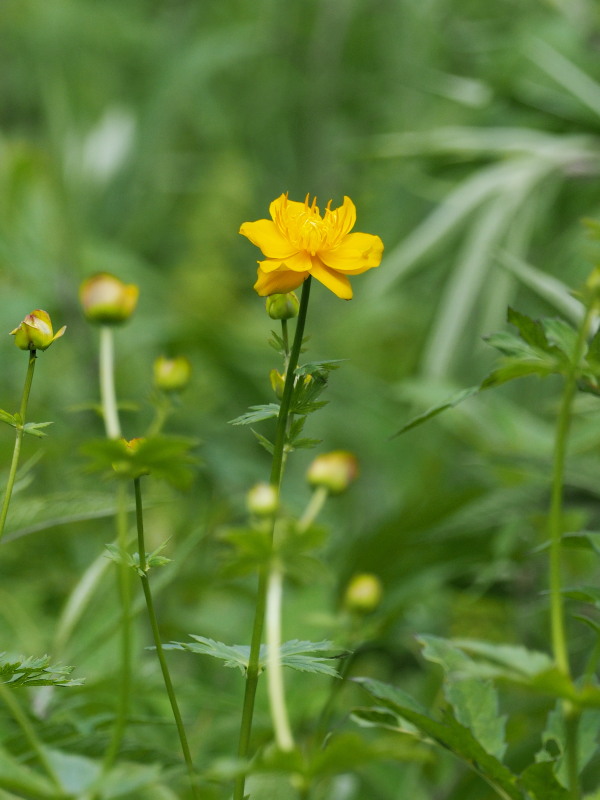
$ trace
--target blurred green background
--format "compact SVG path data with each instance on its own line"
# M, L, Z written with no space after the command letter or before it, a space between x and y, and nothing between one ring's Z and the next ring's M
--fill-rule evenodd
M221 527L242 520L246 489L269 474L269 458L247 430L226 425L252 404L272 401L267 372L280 364L266 343L272 324L252 289L258 251L237 234L241 222L266 217L269 202L284 191L300 201L308 193L336 206L348 194L359 209L356 230L381 235L386 247L382 266L354 280L354 299L346 304L317 284L309 308L310 359L348 359L331 377L326 408L310 420L306 434L323 439L320 451L341 448L357 453L362 476L349 494L330 503L323 517L331 529L323 581L289 591L285 616L286 637L335 638L340 594L352 573L368 570L382 578L384 604L364 630L368 644L355 668L415 689L425 702L436 697L436 677L420 664L414 633L461 634L547 647L544 561L532 551L541 541L557 385L533 380L478 399L403 438L390 438L409 416L459 388L479 382L493 360L481 336L503 326L507 303L529 313L578 315L568 290L583 282L597 256L579 220L600 215L600 9L596 0L420 0L302 0L298 2L223 0L4 0L0 7L0 292L6 334L33 308L45 308L68 334L38 359L29 418L55 421L47 441L26 441L23 475L0 560L0 650L51 654L77 666L87 688L52 698L44 724L51 739L93 754L101 753L105 710L112 707L114 586L108 572L79 625L67 635L56 625L70 591L112 536L112 489L85 473L80 444L103 429L89 405L97 400L97 332L83 320L76 293L83 277L105 270L142 287L134 321L117 332L117 381L126 437L141 435L150 420L151 363L160 354L189 356L195 375L168 430L200 439L203 464L190 493L175 496L148 480L149 531L156 544L167 537L174 564L159 599L165 639L184 639L189 631L235 643L249 640L253 583L224 581L219 569ZM184 703L200 762L232 752L242 680L217 666L175 653L174 665L185 676ZM323 790L330 800L413 798L488 798L481 783L442 761L433 765L380 763ZM594 526L600 425L586 404L576 425L569 487L574 525ZM152 655L140 655L140 684L158 691L136 694L139 723L127 739L133 756L169 764L166 732L142 721L166 712ZM15 411L27 362L7 335L0 338L0 407ZM300 676L291 691L292 713L300 729L318 709L323 682ZM302 450L291 459L283 495L290 510L300 512L309 496L302 476L313 454ZM572 630L576 650L585 654L592 636L581 626ZM534 745L515 724L515 760ZM593 569L580 555L568 566L577 580ZM0 438L5 471L13 448L8 426ZM7 719L2 740L16 750L23 745ZM149 641L142 621L138 646Z

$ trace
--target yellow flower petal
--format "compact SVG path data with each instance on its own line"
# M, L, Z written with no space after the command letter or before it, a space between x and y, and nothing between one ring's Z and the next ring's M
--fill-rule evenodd
M299 252L288 258L282 259L268 259L264 261L259 261L260 268L266 273L272 272L278 269L287 269L296 272L308 272L311 268L312 263L309 255L304 252Z
M297 249L281 233L275 223L270 220L264 219L251 222L247 222L242 225L239 232L250 240L254 245L258 246L267 258L279 259L283 259L294 254Z
M366 270L379 265L382 257L383 249L383 243L378 236L364 233L350 233L343 238L339 245L332 249L320 251L318 255L325 265L339 271L358 274Z
M258 294L263 297L273 294L284 294L298 288L308 276L310 272L297 272L282 268L266 273L259 266L257 280L253 287Z
M327 267L315 259L311 271L313 277L324 285L342 299L351 299L353 295L352 287L348 278L344 275Z
M353 227L356 221L356 209L354 204L349 197L344 196L343 205L332 211L328 206L325 210L324 217L324 222L331 230L328 243L332 247L336 246L349 232Z

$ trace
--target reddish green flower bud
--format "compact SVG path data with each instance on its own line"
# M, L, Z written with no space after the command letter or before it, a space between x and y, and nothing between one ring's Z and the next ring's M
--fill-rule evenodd
M50 317L46 311L40 309L36 309L25 317L18 327L11 331L10 334L15 336L15 342L16 346L23 350L45 350L51 345L54 340L63 336L67 326L64 326L54 335Z
M297 316L299 312L299 302L295 292L290 292L286 294L273 294L267 297L266 304L266 309L269 316L273 319L286 320Z
M334 451L329 453L318 456L309 467L306 477L310 485L314 487L322 487L326 489L332 494L339 494L346 490L351 482L358 476L358 465L356 457L351 453L343 451Z
M135 285L126 285L118 278L108 273L98 273L85 281L81 284L79 293L85 316L91 322L107 325L119 324L129 319L136 307L140 289Z
M272 369L269 374L271 386L276 396L281 400L283 396L283 394L285 383L285 376L280 373L277 369Z
M256 485L249 491L246 498L248 510L253 514L260 517L269 516L273 515L278 510L279 504L279 498L278 493L275 487L268 483L263 482Z
M354 613L365 614L372 612L377 608L381 601L383 589L380 579L376 575L369 573L362 573L354 576L349 582L344 595L343 605L349 611Z
M186 388L189 383L191 376L191 362L184 356L180 356L171 359L161 356L156 359L153 366L154 378L154 383L155 387L165 392L179 392Z

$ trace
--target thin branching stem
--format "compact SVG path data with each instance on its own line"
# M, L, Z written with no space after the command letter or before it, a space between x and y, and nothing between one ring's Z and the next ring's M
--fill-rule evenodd
M26 417L27 407L35 368L36 358L36 350L30 350L29 355L28 366L19 411L19 419L16 428L15 442L11 464L7 481L2 508L0 515L0 540L4 533L5 525L13 489L19 461Z
M571 677L568 648L566 640L562 583L563 491L566 455L573 403L576 391L578 375L594 310L591 303L580 326L572 357L571 366L565 380L556 428L553 463L552 486L548 525L550 545L549 574L552 650L557 667L569 678ZM569 778L569 787L572 799L577 800L580 796L577 756L577 736L578 714L569 702L564 704L566 739L566 756Z
M195 779L195 771L185 729L177 701L174 688L163 648L148 577L148 571L149 567L146 560L142 498L140 477L134 479L137 530L140 576L149 620L166 691L169 699L190 781L193 797L198 797Z
M264 624L270 568L266 565L259 570L256 604L242 712L238 753L240 760L248 757L256 691L258 682L260 649ZM280 410L278 415L271 470L270 483L279 491L283 471L285 439L295 380L295 373L301 349L305 326L310 292L311 276L303 284L300 305L292 347L289 358ZM245 776L242 775L235 780L233 800L244 800ZM276 518L274 513L271 526L271 542L273 541Z

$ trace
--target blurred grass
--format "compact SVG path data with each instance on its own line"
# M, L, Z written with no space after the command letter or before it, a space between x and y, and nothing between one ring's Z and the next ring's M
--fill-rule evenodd
M347 193L359 207L357 229L381 235L387 247L382 267L355 280L355 299L349 304L316 290L309 310L310 357L349 359L331 378L330 405L311 421L309 434L324 439L323 449L345 448L358 453L363 476L353 492L328 506L330 580L314 591L292 589L285 623L291 637L331 635L331 620L344 583L358 569L379 573L386 589L370 671L435 697L435 681L420 676L411 636L418 631L475 635L479 631L545 648L544 565L531 551L540 542L555 386L534 381L476 400L407 438L388 440L414 409L481 378L491 360L479 337L503 325L507 302L533 313L575 313L568 291L583 280L595 255L578 220L600 214L600 9L593 0L483 4L467 0L308 0L303 3L155 0L5 0L0 9L0 292L6 333L32 308L45 307L68 334L39 360L31 401L31 419L56 421L10 513L13 533L45 518L49 525L2 546L2 641L10 650L51 651L57 619L71 589L114 534L105 519L62 523L75 497L85 513L111 507L111 493L82 473L79 444L102 429L93 412L73 409L96 400L96 334L83 321L77 302L78 282L93 271L108 270L141 285L140 307L131 325L117 333L119 393L140 410L123 414L126 436L138 435L149 421L150 365L159 353L188 354L196 374L170 429L200 437L205 465L190 495L162 500L150 512L158 539L174 534L172 556L202 529L160 602L166 638L183 638L189 631L240 642L248 639L252 584L221 583L214 531L241 516L246 488L268 475L268 457L248 434L225 424L251 404L270 401L267 373L276 363L265 343L271 326L253 289L256 253L237 233L241 221L265 217L270 200L285 190L300 200L307 192L338 203ZM94 639L117 609L108 578L72 635L73 656L88 686L52 707L69 732L88 719L90 748L99 750L102 714L110 704L113 643ZM231 752L241 681L218 667L177 657L196 747L204 760ZM443 762L436 768L406 772L406 792L418 798L451 784L445 798L483 797L481 785ZM6 336L0 340L0 406L14 411L27 365ZM387 764L362 773L339 797L394 797ZM597 523L597 490L575 465L570 490L575 512L589 527ZM308 497L301 478L311 454L299 453L290 463L285 502L299 510ZM166 760L164 734L142 725L131 734L131 745L159 749ZM598 438L593 416L582 415L577 427L581 448ZM9 428L0 436L1 463L7 464L13 440ZM593 567L575 558L568 568L578 577ZM144 701L164 715L159 689ZM144 671L159 687L153 665L144 659ZM26 458L41 450L34 441L25 443ZM293 713L302 714L302 693L294 696ZM580 631L577 645L583 652L590 640ZM484 596L484 621L475 611Z

